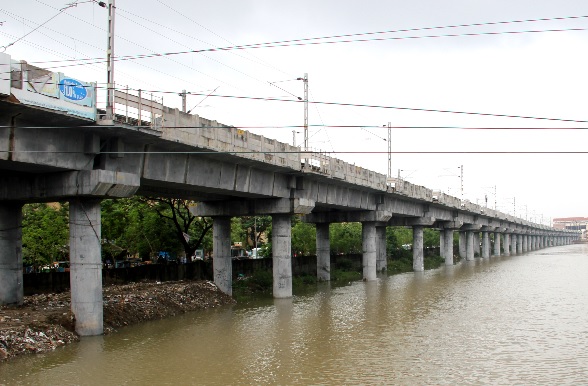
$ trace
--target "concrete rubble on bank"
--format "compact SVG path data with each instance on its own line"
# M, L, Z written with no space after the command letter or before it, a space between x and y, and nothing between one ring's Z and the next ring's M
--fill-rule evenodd
M121 327L181 314L188 312L231 304L235 302L231 297L221 292L211 281L183 281L181 282L147 282L108 286L103 288L104 310L104 330L106 335ZM74 331L75 319L70 310L70 292L55 294L42 294L26 296L22 306L0 306L0 361L4 361L23 354L47 352L79 340L78 336Z

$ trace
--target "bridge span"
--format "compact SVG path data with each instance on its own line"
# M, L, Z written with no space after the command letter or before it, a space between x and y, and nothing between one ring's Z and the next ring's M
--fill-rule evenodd
M105 120L93 104L81 110L45 103L37 91L27 91L24 84L27 74L20 66L21 74L8 88L0 84L0 304L19 304L23 302L23 271L21 247L22 205L29 202L70 201L70 264L72 311L76 318L76 331L81 335L102 334L102 281L100 200L141 195L192 199L199 202L192 213L213 218L214 281L222 291L232 294L230 220L232 216L272 215L273 225L273 295L279 298L292 297L291 240L291 215L302 215L304 221L316 224L317 256L317 275L320 280L330 280L329 224L337 222L361 222L363 227L363 275L365 280L375 280L377 272L386 270L386 227L391 225L413 227L413 269L423 271L423 228L440 229L441 252L447 265L454 264L453 235L459 231L459 256L472 261L476 253L484 259L494 255L518 254L551 246L568 244L579 237L578 232L556 229L524 220L438 192L356 166L320 153L302 152L300 148L168 107L121 91L116 92L117 115L115 119ZM138 112L133 118L125 113L130 108Z

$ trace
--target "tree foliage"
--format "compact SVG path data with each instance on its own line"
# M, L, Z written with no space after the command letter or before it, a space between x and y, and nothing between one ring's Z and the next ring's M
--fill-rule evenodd
M331 253L336 254L356 254L362 252L362 223L335 223L330 225L330 243Z
M25 204L22 211L23 215L22 228L23 260L25 264L36 265L45 265L57 261L68 260L69 232L69 206L67 203L50 205L45 203L36 203L32 204Z
M292 235L292 253L299 255L312 255L316 254L316 229L314 224L304 223L300 221L298 217L294 216L293 215Z
M176 242L182 247L186 257L190 258L198 248L202 248L205 244L209 244L212 248L212 238L209 234L213 225L212 219L205 217L199 217L194 215L190 212L190 208L196 204L194 201L182 199L164 198L139 198L147 205L156 212L160 219L166 222L172 227Z

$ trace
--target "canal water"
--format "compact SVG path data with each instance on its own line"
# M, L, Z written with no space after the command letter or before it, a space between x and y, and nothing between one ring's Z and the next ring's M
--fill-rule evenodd
M233 385L382 384L427 385L481 384L504 385L569 385L588 384L588 245L570 245L550 248L517 256L480 259L418 274L410 273L379 278L374 282L354 282L342 287L319 285L316 291L285 300L268 299L221 309L199 312L127 328L108 336L90 338L48 354L25 357L0 365L0 384L65 385Z

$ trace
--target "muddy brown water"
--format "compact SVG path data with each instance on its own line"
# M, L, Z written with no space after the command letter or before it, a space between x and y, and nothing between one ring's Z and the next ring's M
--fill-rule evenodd
M177 385L328 384L332 385L355 384L451 385L460 384L521 385L588 384L588 244L549 248L517 256L480 259L419 274L411 273L379 278L374 282L355 282L343 287L331 287L328 283L318 286L316 291L284 300L265 299L235 306L195 313L127 328L107 337L93 337L51 353L20 358L0 365L0 384L61 385Z

